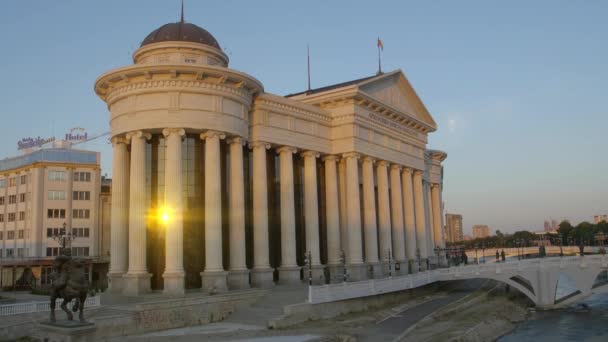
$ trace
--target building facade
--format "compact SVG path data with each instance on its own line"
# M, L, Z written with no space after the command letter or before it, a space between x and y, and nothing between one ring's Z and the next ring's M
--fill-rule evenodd
M446 241L451 243L463 241L464 240L463 233L462 219L462 215L458 214L454 214L446 213L445 217L446 225L445 229L446 231Z
M200 27L183 21L162 26L148 35L133 56L134 64L107 72L95 80L95 92L108 105L113 148L110 285L111 291L134 295L161 288L167 294L183 294L187 287L218 291L301 281L301 269L307 260L312 264L315 283L329 273L330 280L342 275L342 263L346 264L350 281L382 276L388 273L388 260L399 263L401 273L438 263L433 248L444 246L441 198L444 152L427 149L427 135L438 127L401 70L286 96L267 94L259 80L228 67L228 59L213 36Z
M598 224L602 222L608 222L608 214L603 214L605 215L594 215L594 220L595 224Z
M17 157L0 160L0 264L2 268L0 281L2 286L11 286L16 284L29 285L34 281L39 285L48 284L52 261L60 252L60 244L57 237L65 233L74 236L71 245L73 255L90 259L89 275L93 278L93 268L95 264L103 264L99 247L101 233L98 228L98 203L100 188L100 158L97 152L77 150L66 148L49 148L30 152ZM105 277L102 270L96 273Z
M475 225L472 227L473 239L489 237L490 235L490 230L488 226L486 225Z

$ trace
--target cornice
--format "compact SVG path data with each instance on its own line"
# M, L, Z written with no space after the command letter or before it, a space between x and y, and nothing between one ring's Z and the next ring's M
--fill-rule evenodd
M266 93L263 93L254 100L253 110L265 110L293 116L294 113L299 114L304 117L310 118L329 123L332 119L330 115L322 109L290 99Z
M167 75L173 80L177 80L198 81L202 83L210 83L221 84L236 89L242 89L253 95L263 92L263 86L257 79L244 73L227 68L209 65L195 65L187 63L177 63L173 64L142 64L132 65L115 69L103 74L96 79L94 89L98 96L107 102L107 98L113 89L138 81L138 77L150 81L160 81L159 76L167 77Z

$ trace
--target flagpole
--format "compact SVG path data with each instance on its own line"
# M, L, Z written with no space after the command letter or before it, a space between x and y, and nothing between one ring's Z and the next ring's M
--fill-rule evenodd
M307 65L308 83L308 91L312 90L311 89L310 69L310 57L309 46L307 43Z
M381 57L380 46L377 46L378 52L378 75L382 74L381 65Z

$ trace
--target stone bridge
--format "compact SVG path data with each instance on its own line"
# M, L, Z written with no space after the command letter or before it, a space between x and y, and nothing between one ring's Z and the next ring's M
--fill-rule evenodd
M449 281L461 279L492 279L506 284L518 290L525 295L541 309L550 309L562 307L581 300L593 294L608 292L608 257L604 255L590 255L582 257L578 256L531 259L501 263L493 263L463 266L433 270L405 276L370 280L358 282L313 286L309 287L309 303L315 304L376 295L415 288L439 281ZM566 277L576 289L566 296L557 299L557 291L560 279Z

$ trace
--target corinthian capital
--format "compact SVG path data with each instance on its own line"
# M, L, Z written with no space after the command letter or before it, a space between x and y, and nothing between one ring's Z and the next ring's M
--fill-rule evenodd
M298 150L294 147L288 146L282 146L276 150L277 154L280 154L284 152L289 153L295 154L297 151Z
M113 137L112 136L111 141L112 145L114 146L118 144L128 144L129 142L128 138L124 135L117 135Z
M355 152L347 152L349 153L344 153L342 156L343 159L347 159L352 158L358 159L360 158L360 154Z
M320 152L308 150L301 153L302 158L303 157L309 157L318 158L320 156Z
M266 142L256 141L257 142L253 142L249 143L249 147L253 149L258 148L270 149L271 145L270 144Z
M246 140L243 138L239 136L235 136L227 139L227 143L230 144L235 144L243 146L246 144Z

